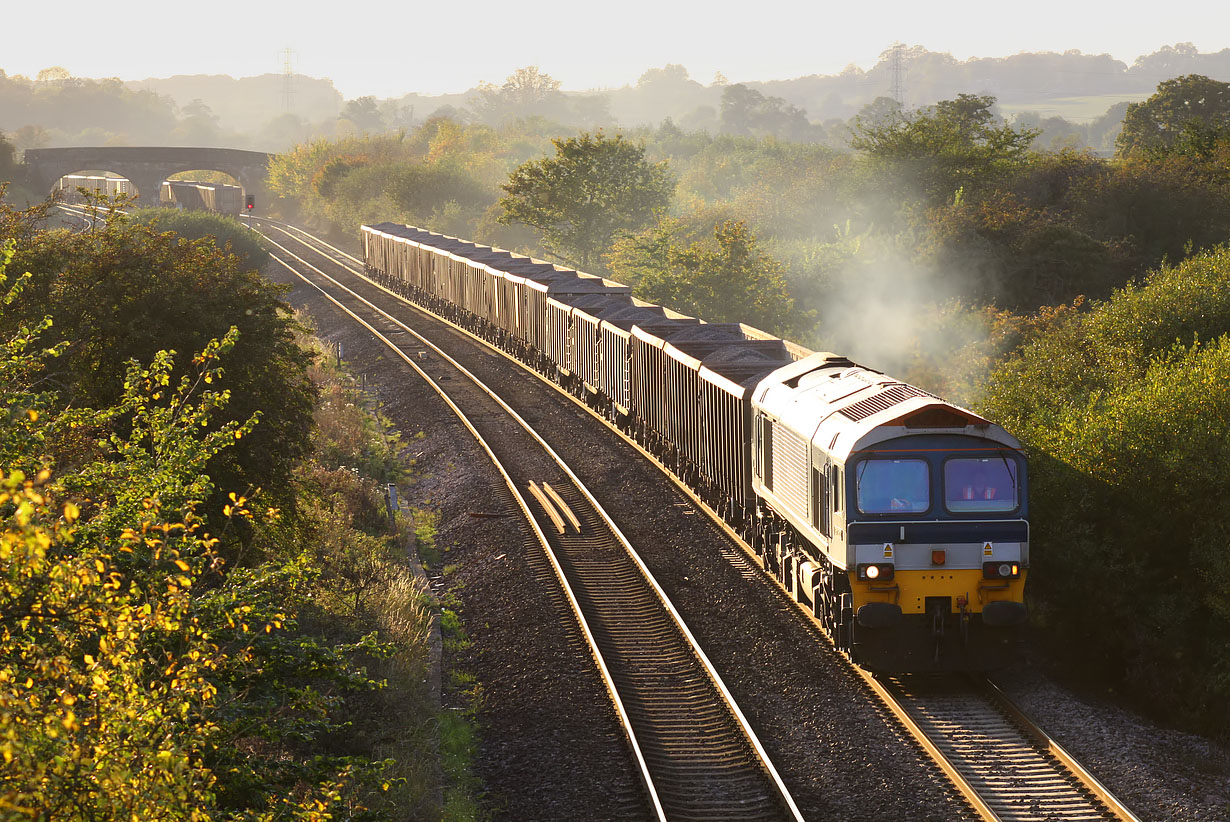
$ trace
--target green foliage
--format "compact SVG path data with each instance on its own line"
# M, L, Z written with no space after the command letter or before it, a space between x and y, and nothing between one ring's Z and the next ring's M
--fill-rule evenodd
M490 83L479 85L477 98L470 104L480 118L493 124L515 117L549 116L560 111L565 106L565 98L560 89L560 82L540 71L538 67L532 65L517 69L500 87Z
M603 94L589 95L564 94L558 81L532 65L517 69L499 86L489 83L481 83L469 101L469 106L480 121L493 126L506 126L517 121L531 122L536 121L558 124L567 131L577 127L599 127L612 121L607 96Z
M195 573L182 556L202 555L202 544L184 526L162 520L154 506L126 532L111 535L110 544L82 543L75 532L76 506L55 503L56 494L43 490L53 475L46 470L31 478L17 470L0 480L0 504L13 512L0 539L0 689L0 801L5 818L79 819L165 817L205 820L214 776L200 762L199 752L212 742L216 729L202 712L215 698L210 673L221 657L205 630L193 621L190 589ZM144 580L122 572L113 561L118 553L152 549L162 572Z
M206 469L252 434L258 420L226 421L230 379L219 363L233 357L239 343L234 328L180 367L168 351L157 352L147 367L130 361L117 404L95 410L68 408L47 387L46 374L72 352L73 339L47 349L37 337L55 327L47 319L12 332L0 345L0 507L5 517L0 549L0 817L69 820L131 818L328 820L404 818L431 807L435 735L423 689L428 619L424 591L393 553L374 480L348 471L330 487L310 485L312 475L338 473L300 463L294 487L304 489L293 518L272 509L259 513L246 497L231 492L221 513L205 519L196 505L214 488ZM253 531L270 561L229 570L216 550L220 537L239 525ZM382 562L382 586L355 592L345 587L350 565L367 567ZM0 299L6 316L23 308L37 279L24 275ZM365 441L357 452L331 431L337 457L351 463L380 449ZM380 546L378 556L364 556L355 546ZM350 422L344 428L370 431L371 422Z
M1166 154L1112 163L1078 150L1037 151L1028 121L1009 125L996 118L990 97L963 95L911 114L883 98L854 120L855 153L772 137L714 135L667 122L636 132L648 163L668 162L678 176L669 225L618 232L596 242L588 266L607 269L634 285L663 273L669 252L699 243L713 250L713 229L726 222L744 222L763 253L775 259L794 303L791 317L767 324L803 335L799 342L864 357L873 367L916 369L935 385L971 386L979 378L960 364L945 375L946 362L989 365L1019 335L994 329L1044 322L1054 306L1070 305L1085 296L1101 299L1150 268L1222 242L1230 235L1230 143L1197 139ZM537 157L556 131L524 120L495 129L438 119L406 135L299 147L287 166L311 211L352 232L357 219L402 221L539 256L551 253L580 265L584 254L536 233L527 223L511 222L495 191L517 164ZM647 73L644 86L675 95L706 90L676 66ZM722 85L708 90L712 99L726 91L732 111L753 111L767 96ZM860 327L870 323L895 330L872 349ZM950 305L961 305L960 334L944 334ZM986 320L1005 311L1020 315L1011 320ZM313 179L332 192L327 198L313 189ZM986 329L989 339L972 341L976 328ZM562 200L547 204L562 213Z
M13 143L0 131L0 184L9 183L19 180L23 176L23 171L16 161L16 150Z
M969 277L963 295L975 302L1000 306L1019 311L1030 311L1039 305L1065 301L1078 294L1105 294L1125 276L1115 265L1123 266L1122 255L1092 237L1062 211L1036 206L1008 192L996 192L976 200L963 198L931 212L930 263L940 270L960 271Z
M260 414L260 428L214 459L208 471L220 488L244 491L263 487L271 505L289 507L288 481L294 464L309 448L312 388L305 375L307 356L294 342L295 325L279 289L206 238L192 241L130 220L120 212L112 212L103 226L86 233L44 232L33 233L14 258L14 265L31 274L27 298L0 315L0 333L11 333L49 316L53 324L44 335L47 344L69 343L49 377L62 386L61 403L100 408L117 404L130 361L152 362L159 351L200 351L235 327L239 333L228 356L228 381L233 397L221 419L235 422ZM188 218L189 225L217 225L219 230L234 230L225 220ZM6 232L13 237L28 229L10 213ZM223 501L213 500L211 510L218 511Z
M1127 109L1122 130L1116 142L1118 156L1165 153L1176 150L1191 152L1203 144L1230 139L1230 83L1217 81L1201 75L1191 74L1163 81L1158 85L1156 93L1143 102L1130 104Z
M270 188L282 201L282 210L353 236L361 222L393 220L464 236L474 236L498 198L498 185L514 165L541 151L547 139L512 126L498 132L482 125L463 126L445 119L432 119L411 133L345 139L333 142L322 141L301 145L274 158L270 167Z
M176 128L177 120L173 102L148 91L133 91L118 79L93 80L72 77L62 69L52 71L35 82L20 76L9 77L0 72L0 127L16 130L28 125L37 125L48 132L48 138L72 145L104 145L116 140L135 145L157 145L165 143L168 134Z
M942 101L927 109L888 118L855 118L850 146L864 154L877 181L894 192L910 198L918 197L928 205L944 203L961 190L973 192L987 188L1000 180L1023 160L1037 132L1029 129L1018 130L1007 124L997 124L991 109L995 102L994 97L962 94L954 100Z
M720 118L722 133L740 136L772 136L787 140L802 142L810 139L817 130L808 120L805 111L788 103L780 97L767 96L742 84L736 84L725 87L722 93Z
M441 605L441 637L445 653L451 657L444 683L444 698L450 709L442 719L440 730L440 760L444 778L444 797L443 818L451 822L465 822L484 818L475 800L481 789L481 782L474 773L474 763L478 750L478 737L475 731L478 712L482 706L482 687L476 678L458 666L457 655L471 647L472 643L465 630L457 599L452 595L447 595Z
M379 131L385 126L374 96L363 96L347 102L340 115L344 119L350 121L359 131Z
M137 224L150 226L155 230L173 233L186 240L198 240L210 238L217 247L238 256L240 268L261 270L268 259L268 254L257 235L234 217L202 211L175 210L162 208L147 208L134 210L131 215Z
M62 350L34 350L35 331L24 328L9 337L0 355L5 408L25 407L22 437L12 437L13 416L6 420L4 466L43 463L36 473L9 469L0 474L0 507L6 514L0 550L0 797L5 818L81 819L163 817L207 820L214 779L199 757L216 739L217 727L209 713L217 692L211 674L225 659L196 613L192 587L209 566L210 546L191 510L191 492L168 478L198 475L204 463L239 427L203 435L197 432L226 399L215 392L196 393L199 380L184 380L163 404L170 369L165 359L145 371L133 365L121 405L134 419L127 439L111 438L109 465L53 476L43 449L63 422L75 427L116 413L56 415L52 399L34 392L28 381ZM197 375L215 373L220 345L196 359ZM25 277L6 293L5 310L22 302ZM123 503L116 494L143 500L138 506Z
M600 131L595 134L583 133L576 137L552 140L557 155L522 164L502 187L507 195L500 202L502 223L520 222L542 231L544 243L556 256L587 269L620 233L641 229L667 208L674 185L665 164L646 162L644 148L625 140L621 134L609 139Z
M1033 559L1030 585L1040 623L1074 665L1112 681L1126 694L1182 720L1225 731L1230 725L1230 655L1222 638L1230 627L1230 567L1221 548L1230 529L1227 422L1230 411L1230 250L1221 248L1160 271L1143 284L1126 287L1088 313L1073 315L1052 332L1035 340L994 374L983 410L1022 436L1032 453Z
M618 244L612 262L614 276L636 281L635 292L639 297L712 322L744 322L774 333L787 334L791 329L793 303L783 277L783 265L760 249L752 233L743 222L724 222L714 228L712 243L694 242L688 245L679 244L674 235L675 223L666 220L661 225Z

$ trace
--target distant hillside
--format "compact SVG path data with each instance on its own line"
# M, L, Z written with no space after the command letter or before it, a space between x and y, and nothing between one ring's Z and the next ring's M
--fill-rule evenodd
M1048 101L1089 97L1107 97L1107 107L1119 99L1135 100L1153 93L1160 81L1187 74L1201 74L1224 81L1230 80L1230 49L1201 54L1190 44L1178 44L1139 58L1130 66L1108 55L1091 55L1072 50L1062 53L1046 52L959 61L947 53L930 52L918 45L901 50L906 106L923 106L964 93L995 95L1002 108L1042 111ZM838 76L815 75L786 81L748 82L749 86L806 109L812 120L849 117L878 96L887 96L892 84L890 52L885 52L880 61L867 72L853 66ZM1047 114L1062 114L1061 106Z
M40 146L164 144L233 146L278 152L305 140L415 127L437 112L459 119L497 124L510 117L536 117L565 130L659 125L668 117L683 130L762 135L845 147L845 121L890 92L894 61L900 61L906 108L920 108L964 93L994 95L998 114L1043 131L1039 146L1084 145L1109 153L1127 103L1149 97L1161 81L1192 73L1230 82L1230 48L1202 54L1191 43L1180 43L1137 58L1131 65L1107 55L1043 52L963 60L916 45L887 50L869 70L852 65L837 75L810 75L787 80L760 81L753 77L715 78L709 83L693 80L683 65L647 69L636 83L613 89L564 91L551 77L510 64L509 73L527 72L532 87L505 86L505 77L488 77L490 85L445 95L407 94L399 98L346 100L329 79L293 75L289 106L285 104L283 74L238 78L222 75L186 75L130 81L77 79L64 72L36 79L0 74L0 128L19 150ZM731 125L742 117L745 128Z
M235 78L225 75L179 75L167 78L151 78L125 83L130 88L151 91L172 98L181 109L198 99L205 103L218 119L218 126L224 130L250 133L258 131L271 120L284 112L284 76L279 74L267 74L253 77ZM293 75L290 111L306 121L315 122L336 117L343 106L343 96L335 89L331 80Z
M1119 102L1139 100L1152 94L1162 80L1194 73L1230 82L1230 49L1202 54L1193 45L1185 43L1161 48L1135 60L1131 66L1108 55L1089 55L1079 51L1030 53L959 61L950 54L929 51L920 45L901 49L906 107L921 107L965 93L994 95L1005 112L1028 111L1043 116L1076 116L1088 123ZM670 65L646 71L636 84L614 89L568 93L606 96L612 118L620 125L658 124L668 116L684 127L712 126L720 109L723 85L701 83L690 78L684 66ZM878 97L888 96L892 83L890 50L868 71L852 65L838 75L811 75L788 80L759 81L751 77L730 79L803 109L812 122L850 118ZM437 96L409 94L398 101L415 107L415 119L420 121L438 107L462 108L476 92L475 88L463 93Z

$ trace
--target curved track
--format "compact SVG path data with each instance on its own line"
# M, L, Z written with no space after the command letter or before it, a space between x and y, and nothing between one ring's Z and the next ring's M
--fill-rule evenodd
M1120 820L1138 822L1132 812L984 678L877 677L859 668L855 668L873 693L889 708L906 730L937 764L978 815L995 822L1014 820ZM362 261L290 225L278 228L356 276L362 271ZM729 558L741 568L760 564L753 550L696 495L659 463L660 468L744 549L743 556L733 550ZM657 459L595 413L597 419L655 463ZM587 409L544 377L544 381Z
M620 532L586 488L531 427L483 383L416 332L295 253L308 245L284 228L264 229L277 261L313 287L371 332L434 387L479 441L501 473L549 557L590 645L638 762L656 818L676 820L753 820L802 819L794 802L729 692L652 576ZM326 255L340 265L353 266L353 258L331 247Z

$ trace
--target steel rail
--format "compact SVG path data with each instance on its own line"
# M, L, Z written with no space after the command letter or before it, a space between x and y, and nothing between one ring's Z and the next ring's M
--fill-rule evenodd
M607 665L602 656L587 620L546 535L542 530L527 501L508 471L470 419L437 382L396 344L377 329L275 254L270 254L273 259L307 284L315 288L329 301L368 331L422 378L440 397L479 444L503 479L548 558L590 648L634 754L642 780L649 796L657 819L666 822L665 813L636 735ZM269 241L284 252L305 265L316 268L270 239Z
M1113 813L1124 822L1140 822L1139 818L1091 773L1083 766L1065 749L1039 726L989 678L979 682L980 686L985 688L992 699L1041 747L1073 773L1077 779Z
M959 775L958 783L984 818L1001 822L1025 822L1036 819L1078 822L1109 820L1135 822L1136 818L1119 801L1104 802L1109 793L1098 782L1096 788L1086 780L1091 777L1082 767L1072 768L1039 742L1035 724L1019 712L1008 711L1006 697L989 688L984 676L940 676L874 677L874 684L908 728L928 750L936 749L951 771Z
M531 436L565 474L610 529L642 575L704 669L708 677L780 798L792 819L801 821L803 817L781 777L730 691L675 607L634 548L596 498L542 436L496 393L471 372L420 334L315 266L266 235L268 242L344 290L433 350L493 400ZM309 283L391 348L444 397L441 387L390 340L284 261L275 256L278 262ZM605 662L600 662L604 679L619 707L620 717L631 740L636 738L613 679ZM639 745L636 750L643 777L653 793L655 808L660 811L662 806ZM550 556L562 583L567 584L564 574L546 536L535 524L535 531ZM500 466L524 513L532 519L531 507ZM587 625L585 631L596 659L602 660L601 652ZM454 403L448 404L478 438L477 432ZM569 587L569 598L580 619L584 619L575 595ZM350 259L356 258L314 237L313 240ZM484 449L495 464L499 463L493 451L483 442ZM293 237L285 228L277 229ZM416 311L422 308L408 302ZM311 246L308 242L295 238L299 242Z

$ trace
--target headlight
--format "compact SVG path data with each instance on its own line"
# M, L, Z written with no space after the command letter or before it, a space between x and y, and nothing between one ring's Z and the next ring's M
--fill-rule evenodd
M879 563L875 564L859 564L857 567L857 576L859 580L880 582L892 580L894 575L894 565L891 563Z
M983 564L984 578L989 579L1014 579L1019 578L1021 567L1018 562L987 562Z

